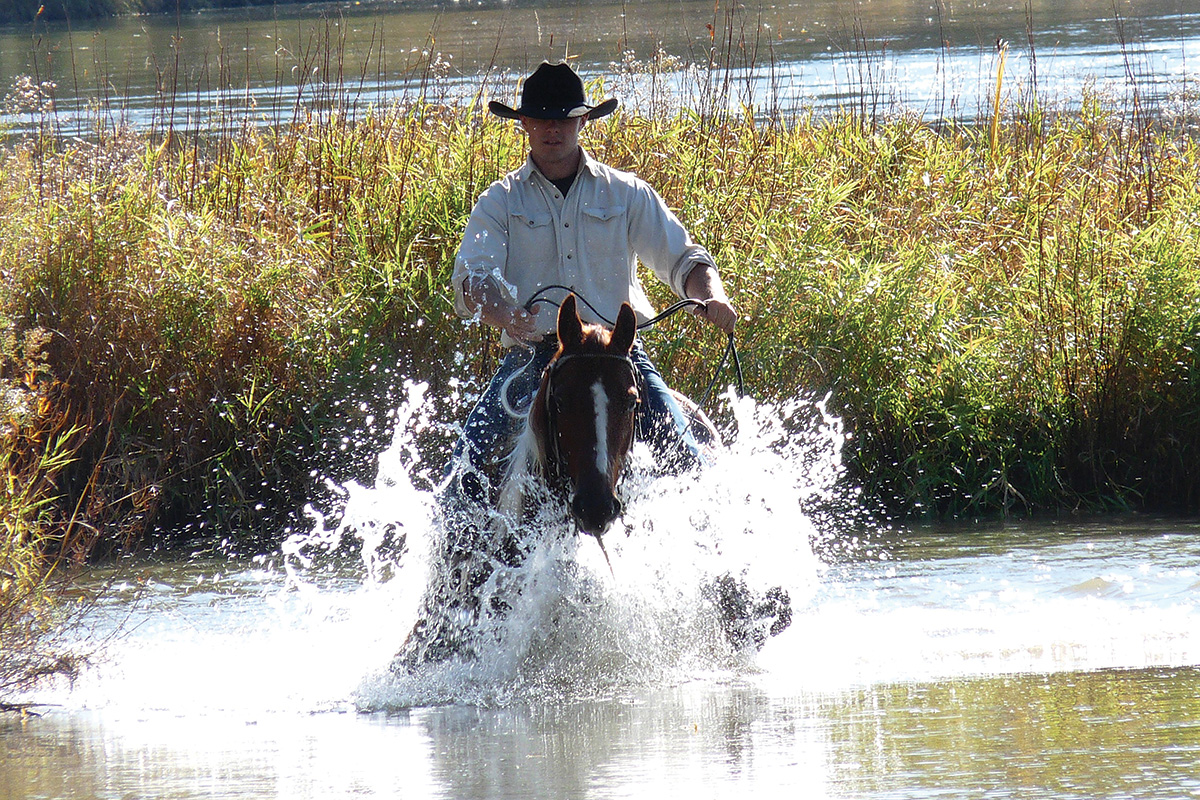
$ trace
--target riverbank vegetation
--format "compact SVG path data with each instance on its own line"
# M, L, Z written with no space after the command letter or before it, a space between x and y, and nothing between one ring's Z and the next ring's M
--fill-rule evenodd
M911 117L869 122L857 116L766 122L746 116L619 117L589 127L586 143L600 158L648 177L717 256L744 315L738 338L751 392L764 399L830 392L854 435L849 464L864 488L897 512L953 516L1066 509L1195 508L1200 478L1191 468L1200 432L1194 376L1200 309L1196 268L1200 237L1196 142L1174 130L1133 120L1091 97L1080 113L1053 116L1029 112L997 126L933 128ZM201 508L225 515L225 530L253 529L256 509L307 475L348 412L336 404L352 385L432 377L483 334L454 320L446 280L465 218L482 187L523 158L520 133L467 105L394 107L352 123L336 114L279 128L242 128L207 138L108 130L92 142L30 137L7 147L0 176L0 241L10 438L37 426L66 435L73 461L54 480L58 524L104 531L120 547L134 543L161 518L192 519ZM660 332L654 346L673 381L692 391L706 378L722 343ZM44 444L11 439L29 462ZM399 366L376 378L395 352Z
M471 369L487 375L498 344L485 332L454 319L447 278L466 217L479 191L523 159L524 143L515 127L488 117L477 103L409 103L354 116L338 105L280 126L215 125L209 130L127 131L100 114L91 137L57 137L45 88L28 83L9 97L45 122L0 150L0 306L5 545L0 564L0 625L31 616L22 604L61 565L170 538L254 548L276 536L327 476L367 478L406 378L433 382L438 395L453 396ZM1200 502L1200 355L1200 146L1183 126L1093 94L1078 112L1054 113L1030 103L1003 115L999 99L990 125L929 124L908 116L881 119L858 113L789 120L718 111L620 114L587 127L584 143L597 157L649 179L717 258L743 315L737 338L749 391L761 400L826 395L851 432L847 473L869 499L897 514L945 517L1123 509L1195 511ZM664 375L686 392L701 390L725 343L687 318L649 335ZM422 441L434 470L449 440L435 425ZM466 411L452 404L447 424Z

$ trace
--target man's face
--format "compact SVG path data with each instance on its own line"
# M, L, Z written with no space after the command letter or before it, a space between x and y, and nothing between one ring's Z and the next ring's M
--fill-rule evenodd
M579 134L587 115L564 120L544 120L521 116L522 126L528 134L531 154L535 163L544 169L548 166L571 162L577 156Z

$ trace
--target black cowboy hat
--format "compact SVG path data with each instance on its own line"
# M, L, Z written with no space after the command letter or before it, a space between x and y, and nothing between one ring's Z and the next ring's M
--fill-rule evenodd
M520 108L514 109L497 101L489 102L489 110L498 116L509 119L518 119L523 116L536 119L551 120L569 119L586 115L592 119L605 116L613 112L619 103L614 97L594 106L586 104L583 82L576 72L565 63L551 64L544 61L523 83Z

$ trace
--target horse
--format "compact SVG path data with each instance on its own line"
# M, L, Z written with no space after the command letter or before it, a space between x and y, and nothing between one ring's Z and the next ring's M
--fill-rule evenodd
M640 374L630 357L638 328L631 306L623 303L613 329L581 322L574 295L569 295L560 306L557 324L558 347L543 372L501 476L472 476L475 497L470 501L451 491L442 504L441 541L435 548L430 581L415 624L394 661L393 669L409 671L425 663L477 657L482 629L506 616L522 566L539 532L534 521L538 511L553 507L555 516L597 539L603 549L602 536L622 513L623 505L617 495L617 485L633 442L642 390ZM486 490L497 478L499 491ZM464 476L452 475L449 486Z
M527 425L512 458L500 505L513 513L519 510L525 495L522 475L539 476L564 505L577 529L595 538L603 551L603 536L624 510L616 489L634 440L642 394L641 377L631 355L637 331L636 317L629 303L622 303L613 328L583 323L578 314L575 295L570 294L560 306L557 322L558 349L544 372L528 413Z
M623 303L612 328L581 321L574 294L569 294L560 306L556 324L558 348L544 370L510 457L494 509L466 520L449 512L443 523L445 540L418 618L392 667L410 671L421 664L477 656L481 622L503 619L513 598L510 580L524 562L532 544L528 521L549 503L576 530L595 538L608 562L603 537L625 509L617 490L635 439L644 390L641 374L631 357L639 326L630 304ZM752 639L760 646L766 634L747 634L750 616L776 621L769 634L782 630L791 619L786 595L755 605L743 583L725 575L715 583L710 597L722 616L722 625L730 641L739 647ZM711 422L694 405L686 404L702 443L709 445L720 440Z

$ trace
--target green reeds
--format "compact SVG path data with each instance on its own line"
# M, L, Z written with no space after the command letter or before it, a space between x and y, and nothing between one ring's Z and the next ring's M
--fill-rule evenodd
M830 392L854 434L849 464L855 481L898 511L953 516L1066 509L1149 508L1195 509L1198 487L1182 467L1198 454L1194 350L1200 330L1196 220L1196 142L1124 124L1120 116L1090 101L1082 114L937 133L914 119L894 119L867 130L853 117L762 126L744 120L719 132L712 168L698 180L675 172L689 169L685 153L663 159L658 185L686 187L672 198L701 240L715 248L744 313L743 361L760 393ZM681 348L667 374L699 372L712 351L697 357Z
M1052 116L1040 108L1003 121L999 101L986 127L934 128L908 116L864 122L860 114L764 121L750 113L618 115L585 129L585 144L601 159L636 172L656 186L715 255L743 315L738 338L752 393L767 399L828 392L853 433L848 463L854 480L898 512L961 515L1069 509L1196 507L1200 479L1189 468L1200 442L1194 381L1197 322L1196 145L1164 128L1130 124L1098 98L1086 98L1082 112ZM345 400L392 387L404 376L438 382L455 376L440 366L460 350L488 353L491 339L453 318L447 277L466 217L479 191L524 158L524 143L514 126L488 118L475 104L407 103L349 118L340 102L272 128L222 125L212 131L135 133L104 127L92 141L55 139L52 126L7 148L0 166L0 310L18 336L44 331L43 367L55 384L38 423L81 429L59 484L56 522L87 521L91 547L126 547L164 524L193 521L236 538L279 534L280 518L312 495L311 471L337 472L339 443L378 408L348 410ZM649 334L670 381L693 393L707 381L724 341L686 320Z
M40 419L49 390L33 372L8 388L4 399L7 420L0 429L0 698L52 674L74 675L76 659L57 646L56 637L71 611L63 595L69 584L64 580L68 573L61 565L71 563L74 549L90 537L84 532L87 523L76 517L64 525L56 525L66 504L60 478L71 465L80 437L80 427L65 429L61 418L47 425Z

